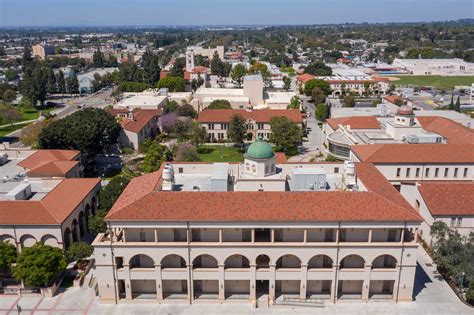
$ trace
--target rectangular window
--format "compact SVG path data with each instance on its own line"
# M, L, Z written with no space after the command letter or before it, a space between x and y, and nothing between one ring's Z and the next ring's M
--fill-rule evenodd
M461 227L462 225L462 218L458 218L457 221L457 227Z
M146 233L142 231L140 231L139 234L140 242L146 242Z
M454 176L453 174L454 178L456 178L458 177L458 168L455 168L454 171Z
M339 168L337 167L334 168L334 173L339 173Z
M227 130L227 124L221 124L221 129L223 130Z
M261 130L265 129L264 128L264 124L262 123L258 123L257 128Z
M409 178L410 177L410 173L411 169L409 168L407 168L406 171L406 177Z
M429 173L430 169L428 168L426 168L425 171L425 177L428 178L429 177Z
M399 176L400 178L401 168L397 168L396 175L397 179Z
M183 168L181 167L178 168L178 173L181 173L179 174L183 173Z
M444 173L444 177L447 178L449 173L449 168L445 168Z
M435 168L435 175L433 175L437 178L439 174L439 168Z
M468 174L468 168L464 168L463 177L466 178Z
M416 177L418 178L420 174L420 168L416 168Z
M208 124L208 129L210 130L214 130L214 124Z

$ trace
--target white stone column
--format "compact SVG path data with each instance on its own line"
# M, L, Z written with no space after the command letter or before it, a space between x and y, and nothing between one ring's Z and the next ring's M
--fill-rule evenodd
M194 300L194 294L193 275L193 271L192 264L188 264L187 266L189 278L188 281L188 300L190 304L192 304Z
M162 302L163 302L163 288L162 279L161 268L161 264L156 264L155 267L155 273L156 285L157 297L157 301Z
M251 264L250 267L250 300L253 306L256 302L256 264Z
M339 278L339 265L335 264L333 266L333 275L331 283L331 302L332 300L334 304L335 303L337 299L338 284L338 280L335 280ZM337 278L336 276L337 274Z
M276 282L276 265L274 264L270 264L269 267L270 267L269 294L269 298L270 304L273 304L275 300Z
M399 292L399 288L400 282L399 284L399 279L398 275L400 274L402 268L400 264L398 262L396 265L396 271L397 277L395 279L393 289L393 300L397 300L397 293Z
M130 272L130 267L128 264L124 264L123 269L124 267L125 281L125 288L126 298L127 300L131 300L132 298L131 277Z
M307 275L308 265L301 265L301 272L300 291L300 300L306 300L307 294Z
M364 301L368 301L369 297L370 283L371 273L371 269L372 265L370 264L366 264L364 268L364 278L362 290L362 300Z
M220 264L218 265L219 273L219 301L224 302L225 300L225 271L224 264Z

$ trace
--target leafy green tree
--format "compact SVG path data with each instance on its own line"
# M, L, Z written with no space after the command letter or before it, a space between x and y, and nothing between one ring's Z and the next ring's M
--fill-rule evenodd
M21 115L18 110L14 107L10 105L0 103L0 121L4 124L8 124L13 125L13 123L21 118Z
M194 146L190 144L184 144L179 146L176 150L176 161L183 162L197 162L201 161L201 159L195 146Z
M205 129L201 127L199 123L197 122L193 122L191 126L190 131L189 138L192 144L197 148L202 144L206 143L207 139L207 133Z
M113 205L122 193L130 181L127 177L118 175L113 177L106 186L102 188L102 189L99 193L99 204L101 209L108 211L112 208Z
M186 66L186 62L184 57L181 57L176 59L171 69L170 70L169 76L172 76L179 77L183 78L185 66Z
M454 110L455 109L454 100L454 94L452 94L451 100L448 106L449 111L450 110Z
M319 61L314 63L310 64L305 68L304 72L316 76L331 76L332 74L332 69L323 62Z
M338 161L337 158L330 154L328 154L325 159L326 162L336 162Z
M118 71L114 77L114 81L118 86L120 83L127 82L143 82L144 80L144 70L138 67L137 63L136 65L131 59L130 61L121 63L118 67Z
M16 70L12 69L7 69L4 74L6 79L10 82L15 80L18 79L18 74Z
M179 107L179 104L175 101L169 101L163 108L163 113L166 114L177 111Z
M164 78L160 79L157 84L157 88L166 88L171 92L184 92L185 90L185 82L183 78L175 76L171 76L169 75Z
M282 88L286 91L289 91L291 87L291 78L287 76L284 76L283 79L284 87Z
M206 109L232 109L231 105L229 101L224 99L216 99L218 100L213 100Z
M324 103L326 101L327 95L318 87L314 87L316 88L313 88L311 95L314 102L316 104Z
M456 110L454 111L461 112L461 109L460 96L458 95L454 108Z
M47 92L47 84L48 78L47 71L47 67L38 61L30 61L25 65L23 78L21 82L21 89L22 95L29 99L34 106L35 106L39 100L42 105L46 98Z
M107 215L108 211L99 209L100 210L97 210L94 216L89 219L88 223L88 227L90 232L98 234L99 233L105 233L107 230L107 226L104 220L105 216Z
M79 94L79 83L78 78L76 73L74 72L72 76L66 80L66 89L69 94Z
M61 70L59 70L58 75L57 81L57 85L58 93L63 94L65 94L67 90L66 89L66 83L64 75L64 72Z
M100 50L100 47L98 47L98 48L93 54L92 63L95 69L96 68L100 68L104 67L104 58L103 54Z
M53 94L57 93L57 87L56 78L53 71L51 67L50 66L47 70L47 91L49 94Z
M109 146L117 143L121 128L115 118L104 110L92 108L87 108L76 112L60 120L55 121L46 127L42 129L38 139L38 147L45 149L73 149L80 150L86 159L99 153L106 152Z
M0 241L0 280L2 276L4 276L10 274L11 270L12 264L15 263L17 258L17 254L15 246L5 241Z
M197 79L193 79L191 83L191 88L192 86L193 91L195 91L204 84L204 79L202 78L200 72Z
M197 117L197 113L193 106L189 104L184 104L180 106L179 106L176 112L177 115L181 117L188 117L195 118Z
M148 51L143 54L142 58L142 62L141 64L144 71L144 81L150 85L154 85L159 81L161 69L159 65L160 57Z
M302 131L300 127L294 122L286 117L282 116L280 117L272 117L270 121L271 130L270 141L282 149L285 154L292 155L297 154L298 150L297 149L298 144L302 141Z
M238 64L232 69L231 74L231 78L233 83L237 88L241 88L243 83L243 79L246 74L246 70L244 65L240 64Z
M68 248L65 254L68 261L77 261L91 256L93 252L93 247L90 245L84 242L75 242Z
M37 121L21 129L20 140L21 143L27 146L29 146L35 148L37 147L38 138L40 133L42 129L46 127L54 121L54 118L48 118L50 119L45 119Z
M221 60L217 51L215 51L211 60L210 67L211 65L211 73L214 75L218 75L222 74L223 70L222 69L223 65Z
M16 92L14 90L8 89L1 95L1 97L5 102L9 103L13 102L16 98Z
M352 95L348 95L344 97L344 107L355 107L356 101L354 96Z
M290 101L290 103L287 107L287 109L300 109L301 103L301 101L299 97L297 96L293 96Z
M318 104L315 111L316 118L320 121L324 122L329 116L330 110L329 111L329 106L325 104Z
M13 269L13 273L16 279L23 280L26 286L35 287L40 287L47 286L59 273L64 271L67 266L67 262L63 254L61 249L49 246L39 242L31 247L27 247L23 249L17 260L17 264Z
M172 158L172 154L170 150L166 146L156 143L151 145L148 150L141 166L142 171L148 173L156 171L160 168L162 163L166 161L170 161Z
M237 114L238 115L233 115L229 123L229 127L227 131L227 135L230 140L235 143L239 145L243 143L246 135L247 130L245 120L241 115Z
M114 94L119 94L125 92L141 92L148 89L152 87L150 84L141 82L123 82L118 85L116 90L115 90Z
M313 89L317 87L318 88L326 95L329 95L331 92L331 90L329 82L323 80L317 79L313 79L311 80L310 80L305 83L304 92L306 96L311 96L312 94Z

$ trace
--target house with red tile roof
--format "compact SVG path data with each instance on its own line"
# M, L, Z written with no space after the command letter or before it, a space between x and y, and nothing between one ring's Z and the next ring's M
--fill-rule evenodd
M256 139L260 137L267 140L271 134L271 129L270 122L273 117L286 117L303 128L304 123L302 115L298 109L264 109L256 110L222 109L207 109L200 112L197 120L207 133L209 142L224 141L228 139L227 135L227 131L232 118L235 115L239 115L245 120L247 127L247 134L253 136L248 140Z
M119 139L119 143L123 146L132 148L136 150L138 149L140 144L147 138L154 138L159 132L159 119L162 115L162 109L146 109L136 108L134 109L108 109L108 112L115 116L119 120L122 130Z
M384 177L375 166L369 163L289 163L279 160L265 140L258 140L250 145L242 163L170 163L162 166L159 171L135 178L129 184L105 218L111 230L106 234L99 234L93 243L96 259L98 288L102 302L115 301L132 303L143 291L154 300L166 303L191 303L205 293L215 303L231 303L232 299L239 298L251 304L257 301L257 287L268 296L271 304L283 295L292 294L303 300L318 296L333 303L350 296L361 301L369 301L375 294L379 298L396 301L412 301L417 249L416 233L422 219L416 211Z
M25 170L28 177L37 178L61 178L82 177L83 168L81 164L81 155L80 151L74 150L44 150L42 149L35 152L17 164Z
M68 178L64 179L30 179L24 182L3 182L0 191L0 240L12 243L16 246L18 251L25 247L29 247L40 241L48 245L61 248L65 250L74 242L80 241L88 232L88 221L95 213L100 186L100 179L92 178Z
M431 244L432 240L430 233L431 226L436 221L444 222L449 228L457 231L462 236L469 236L469 234L474 232L474 181L467 182L457 181L443 182L439 181L435 182L425 182L418 183L402 183L400 192L405 198L418 212L424 218L419 232L425 241Z

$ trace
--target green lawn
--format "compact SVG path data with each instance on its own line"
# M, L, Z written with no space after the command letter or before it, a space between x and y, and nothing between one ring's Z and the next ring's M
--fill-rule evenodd
M233 147L229 147L214 145L207 145L205 146L201 146L198 151L200 157L203 162L239 162L243 161L243 152L240 151L239 148Z
M395 76L401 80L392 81L390 82L396 85L409 85L428 86L432 86L436 88L447 90L452 90L454 86L470 86L474 81L474 76L439 76L435 75L419 76L407 75L405 76Z
M21 112L21 119L18 121L25 121L37 119L39 116L39 111L34 109L30 109L32 110L27 110L23 112Z
M10 133L17 130L22 128L28 125L30 123L22 123L24 124L19 124L11 126L0 128L0 137L5 136Z

